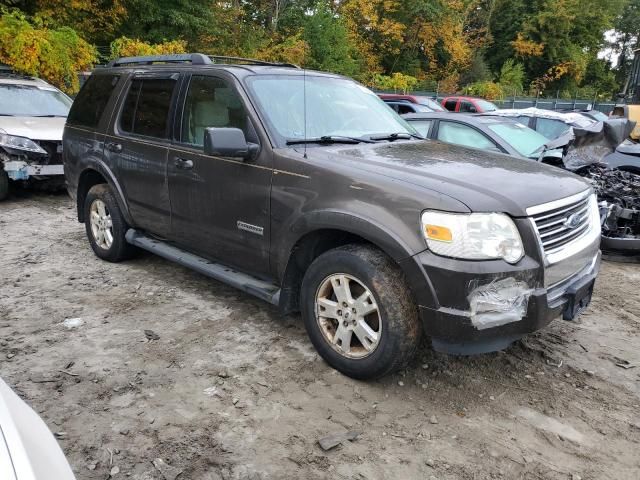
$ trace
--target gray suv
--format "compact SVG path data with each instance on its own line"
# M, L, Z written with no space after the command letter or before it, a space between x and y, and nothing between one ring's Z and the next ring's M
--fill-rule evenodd
M572 320L589 302L599 264L599 218L595 196L585 180L559 169L498 154L421 139L412 128L370 90L345 77L259 61L194 54L120 59L94 72L76 98L64 132L64 161L67 184L95 255L114 263L130 257L137 248L148 250L277 305L283 313L300 311L312 343L329 365L354 378L376 378L399 368L411 358L425 333L437 351L468 354L499 350L559 316Z

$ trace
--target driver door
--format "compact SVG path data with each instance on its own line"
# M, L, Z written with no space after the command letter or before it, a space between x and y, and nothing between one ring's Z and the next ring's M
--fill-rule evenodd
M169 152L168 169L168 180L172 219L172 239L198 255L254 273L265 273L269 272L270 202L272 159L270 149L264 148L267 139L259 137L245 99L235 86L233 80L222 75L194 74L190 78L181 99L182 111L177 113L176 142ZM248 141L262 145L259 155L252 160L204 155L204 134L207 127L233 127L242 129Z

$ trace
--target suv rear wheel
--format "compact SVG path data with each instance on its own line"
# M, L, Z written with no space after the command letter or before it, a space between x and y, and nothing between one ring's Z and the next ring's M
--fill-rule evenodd
M126 241L125 235L128 228L113 194L107 184L99 184L92 187L87 194L84 205L84 217L87 236L94 252L101 259L112 262L118 262L129 258L134 254L136 249Z
M319 353L330 365L348 376L359 379L369 379L383 376L402 367L413 356L421 337L421 330L416 307L401 270L393 261L377 248L358 245L347 245L327 252L317 258L308 269L303 280L301 294L302 313L306 329L312 342Z

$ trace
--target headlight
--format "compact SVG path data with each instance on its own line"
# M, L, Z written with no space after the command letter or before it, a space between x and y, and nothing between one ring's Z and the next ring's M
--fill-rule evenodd
M45 150L36 143L28 138L17 136L10 135L0 131L0 147L4 147L12 149L25 151L43 154L47 154L47 151Z
M510 263L516 263L523 257L524 251L521 238L517 228L511 218L501 213L479 213L463 214L434 211L425 211L421 218L423 234L430 250L439 255L456 258L474 260L503 259Z

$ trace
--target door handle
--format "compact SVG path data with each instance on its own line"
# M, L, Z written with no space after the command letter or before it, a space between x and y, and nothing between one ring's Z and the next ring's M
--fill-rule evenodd
M119 153L121 152L123 148L121 144L112 142L108 142L106 145L106 148L110 151L115 153Z
M174 165L179 169L188 170L193 168L194 164L192 160L180 158L176 158L174 162Z

